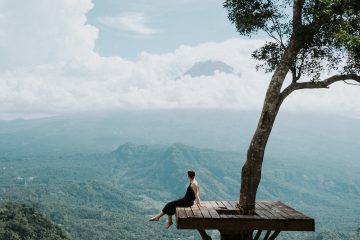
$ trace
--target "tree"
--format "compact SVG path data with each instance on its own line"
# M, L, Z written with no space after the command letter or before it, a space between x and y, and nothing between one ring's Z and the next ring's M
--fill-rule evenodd
M228 18L236 27L241 36L252 36L260 32L266 33L271 39L253 53L252 57L260 61L257 70L261 68L272 75L266 94L260 118L256 129L247 152L247 158L241 173L241 183L239 207L243 214L253 214L255 209L255 202L258 186L260 182L264 152L276 117L281 105L289 95L300 89L314 89L329 88L333 83L341 81L347 84L360 85L360 2L356 0L232 0L226 0L223 5L228 10ZM292 82L285 86L284 82L289 73Z

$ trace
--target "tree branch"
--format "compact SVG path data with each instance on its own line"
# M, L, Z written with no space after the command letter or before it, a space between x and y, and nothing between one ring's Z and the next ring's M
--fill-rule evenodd
M304 0L294 0L293 11L293 32L295 33L302 25L302 9L304 4Z
M292 76L292 83L295 83L297 80L296 68L296 64L295 62L294 67L293 65L290 69Z
M264 29L264 30L268 35L269 36L275 40L275 41L281 45L282 45L282 44L281 40L277 38L274 34L271 33L271 29L270 31L266 26Z
M266 93L265 102L269 101L273 101L274 95L280 94L281 88L286 76L290 69L293 65L296 59L298 52L301 48L302 43L299 40L297 36L298 34L298 29L302 27L302 13L304 2L306 0L294 0L293 13L294 14L293 19L294 30L282 55L280 61L275 70Z
M297 73L296 78L295 82L296 82L300 79L302 74L302 70L304 66L305 62L305 58L306 59L308 54L307 51L302 51L301 54L301 60L300 60L301 62L299 67L298 68L298 75Z
M352 80L356 81L360 83L360 75L354 74L348 74L344 75L335 75L328 78L324 80L318 81L302 82L298 82L292 83L281 92L280 97L280 103L282 103L285 98L290 95L293 91L301 89L312 89L329 88L330 85L336 82L343 81L348 84L354 85L358 85L359 84L354 84L348 83L345 81L348 80Z
M351 85L360 86L360 84L347 82L346 80L342 80L345 81L343 82L349 85Z
M279 23L276 19L275 20L273 16L271 16L271 20L273 24L274 28L277 33L279 37L279 42L282 48L284 49L286 48L284 43L283 42L283 35L280 25L279 27Z

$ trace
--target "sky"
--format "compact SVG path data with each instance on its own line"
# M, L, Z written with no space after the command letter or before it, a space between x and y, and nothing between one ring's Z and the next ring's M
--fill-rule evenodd
M220 0L214 0L75 0L30 0L24 1L0 0L0 119L32 118L86 111L113 109L150 109L199 108L251 110L260 111L271 75L255 69L256 63L251 57L252 51L261 46L267 39L263 36L248 38L239 37L234 27L228 20ZM285 111L314 111L335 112L356 117L360 116L360 87L337 83L329 89L299 91L289 97L281 108ZM213 76L201 76L193 77L185 74L195 63L216 59L234 68L234 73L215 72Z

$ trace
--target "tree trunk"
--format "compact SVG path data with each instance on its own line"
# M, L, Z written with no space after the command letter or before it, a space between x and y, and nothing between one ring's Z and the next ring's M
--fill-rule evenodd
M257 189L260 182L263 159L266 145L269 137L276 117L278 112L278 107L273 111L269 111L268 107L264 107L264 109L261 114L258 126L250 144L247 154L247 159L242 169L241 189L240 194L240 208L243 214L253 215L254 214Z
M296 41L290 41L290 42L272 78L267 91L258 125L247 152L247 159L242 169L241 180L240 198L239 207L242 214L253 215L255 210L255 203L257 190L260 183L262 164L266 145L272 129L275 120L283 99L281 97L281 88L292 63L297 53L298 45Z

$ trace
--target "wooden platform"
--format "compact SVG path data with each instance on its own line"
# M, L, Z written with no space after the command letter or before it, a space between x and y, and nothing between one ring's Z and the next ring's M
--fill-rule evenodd
M257 201L256 206L255 215L252 216L240 215L236 207L237 201L202 201L203 207L199 208L196 204L188 208L177 208L176 213L177 229L196 229L201 230L212 229L216 229L220 231L229 231L260 230L287 231L315 231L315 226L314 219L307 216L286 205L279 201Z

